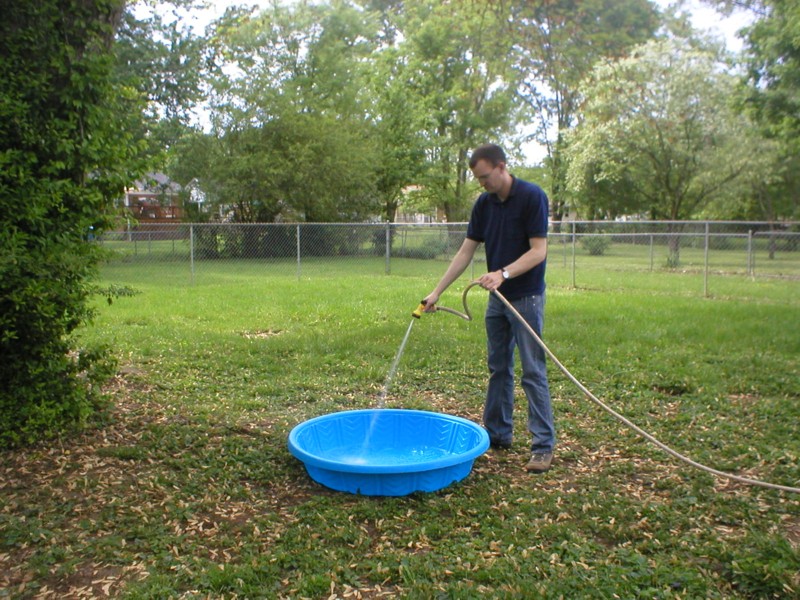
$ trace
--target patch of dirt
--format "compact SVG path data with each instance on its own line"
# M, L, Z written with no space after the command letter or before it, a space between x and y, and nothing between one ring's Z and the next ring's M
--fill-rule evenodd
M265 339L281 335L283 331L279 329L266 329L268 330L245 331L240 334L247 339Z

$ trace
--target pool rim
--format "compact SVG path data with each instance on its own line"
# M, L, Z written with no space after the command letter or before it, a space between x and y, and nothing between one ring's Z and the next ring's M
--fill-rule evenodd
M417 473L449 468L463 463L472 462L489 448L489 435L482 426L466 418L444 413L414 409L390 408L373 408L338 411L315 417L298 424L291 431L288 440L290 453L305 464L331 471L346 473L357 473L381 475L386 474ZM376 413L399 414L449 421L465 427L478 435L477 443L464 452L452 453L434 460L385 465L348 463L324 458L318 454L313 454L298 445L298 437L307 428L314 426L322 421Z

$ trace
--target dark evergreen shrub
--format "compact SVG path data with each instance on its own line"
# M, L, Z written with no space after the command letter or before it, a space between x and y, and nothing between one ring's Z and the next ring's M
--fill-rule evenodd
M37 2L5 2L0 27L0 279L0 447L14 446L49 437L69 427L80 426L99 405L99 386L111 370L107 350L77 348L75 330L91 317L90 302L100 249L90 240L108 227L108 209L113 199L121 194L126 178L122 165L130 163L134 149L119 120L132 111L122 109L117 99L123 90L112 85L110 78L113 29L122 9L122 1L41 0Z

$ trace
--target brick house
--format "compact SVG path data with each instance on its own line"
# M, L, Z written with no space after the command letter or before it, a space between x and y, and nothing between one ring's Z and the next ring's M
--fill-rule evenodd
M126 189L124 197L124 209L141 224L150 223L172 223L179 222L183 219L184 211L181 195L182 187L163 173L148 173L145 177L134 182L133 187Z

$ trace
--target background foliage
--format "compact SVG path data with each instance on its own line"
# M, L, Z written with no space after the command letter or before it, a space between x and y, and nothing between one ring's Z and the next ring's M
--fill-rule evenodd
M640 214L654 220L682 221L695 215L716 199L734 197L740 181L757 177L769 161L762 153L752 156L758 137L753 127L743 122L728 103L737 81L730 74L720 71L713 53L703 49L685 50L678 46L683 42L666 40L645 44L629 57L607 64L598 65L583 88L587 100L583 108L584 121L570 132L569 166L570 184L579 199L575 202L591 212L605 213L611 205L621 214Z
M790 219L796 215L798 193L787 136L775 136L776 125L793 111L788 103L773 103L771 111L744 109L764 105L761 92L767 75L785 99L792 87L791 67L767 71L765 65L782 64L791 57L791 37L777 21L781 8L751 2L755 27L742 55L736 56L692 28L687 16L676 8L662 13L647 0L574 2L479 2L460 0L444 4L428 0L394 1L355 0L329 3L297 3L253 11L231 9L205 33L211 126L171 152L170 172L182 183L198 176L215 206L223 205L230 219L251 222L254 217L278 220L346 219L357 214L392 220L397 212L435 214L452 222L466 219L477 186L469 180L466 159L471 148L488 139L501 141L509 150L516 170L524 163L523 145L537 143L546 151L543 175L556 221L571 211L583 218L612 218L634 212L676 218ZM576 154L568 151L567 134L579 124L587 135L604 136L586 110L586 100L594 96L590 75L595 67L623 71L627 60L647 54L663 66L683 64L681 83L703 82L696 94L677 94L665 118L675 133L692 120L694 98L701 98L706 114L718 113L715 135L697 131L688 149L681 146L688 138L669 136L662 141L673 161L669 196L642 201L649 174L640 170L610 188L608 179L597 169L571 165ZM247 143L274 125L297 132L301 140L322 140L318 149L307 143L309 162L282 144ZM335 173L310 194L321 210L310 210L284 173L296 168L308 183L320 172L305 166L327 164ZM269 191L254 173L232 179L218 154L206 154L209 142L217 142L226 156L267 169L274 184ZM718 170L736 149L748 149L752 164L728 170L725 186L718 185ZM578 195L566 187L569 168L582 170L587 183ZM646 98L629 93L624 104L631 113L649 111ZM657 72L644 70L637 77L640 85L658 87ZM351 134L331 138L325 124L329 118ZM680 155L704 157L688 176ZM787 39L782 46L757 40L776 30ZM630 146L648 144L650 133L638 129ZM348 151L337 157L330 144L348 144ZM271 197L269 211L260 210L261 196ZM323 205L351 206L337 215ZM718 132L723 119L729 131L724 142ZM372 183L353 190L353 177ZM297 113L314 117L306 123L296 118ZM584 164L599 165L598 154ZM353 166L352 156L366 159ZM734 147L723 148L736 135Z

